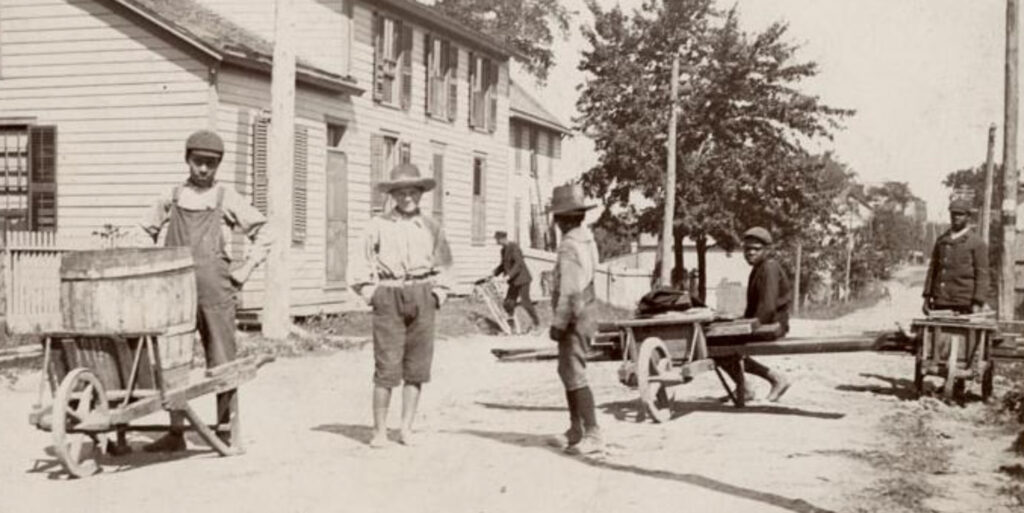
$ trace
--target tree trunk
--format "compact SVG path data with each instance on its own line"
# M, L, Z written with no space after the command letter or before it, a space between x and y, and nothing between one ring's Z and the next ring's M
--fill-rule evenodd
M696 236L695 240L696 244L698 263L699 276L698 289L698 297L702 302L706 302L707 282L706 262L707 240L706 235L701 234Z
M680 227L675 227L673 244L674 262L672 270L670 275L673 288L681 289L685 288L686 281L685 279L684 256L684 247L683 240L685 236L684 230Z

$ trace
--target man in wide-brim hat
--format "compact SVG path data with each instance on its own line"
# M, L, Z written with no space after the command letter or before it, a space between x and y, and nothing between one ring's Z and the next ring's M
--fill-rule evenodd
M586 357L590 340L596 333L594 277L599 254L593 234L583 223L587 211L595 206L586 203L582 189L577 185L563 185L553 189L550 211L563 236L557 251L552 302L554 313L549 335L558 345L558 372L564 388L570 417L570 426L566 432L555 437L554 442L571 454L591 454L603 451L603 442L597 421L594 398L586 378Z
M372 328L375 365L373 399L374 430L370 445L376 448L387 446L387 417L392 389L401 385L403 392L402 414L398 442L405 445L413 444L412 428L422 387L430 378L433 353L435 311L445 300L449 289L446 271L451 267L452 259L448 243L440 223L420 210L419 203L423 193L436 187L434 179L421 177L417 166L404 162L393 169L389 180L377 184L378 191L390 194L394 204L391 210L371 219L365 231L363 251L353 260L351 272L352 285L373 309L373 324Z

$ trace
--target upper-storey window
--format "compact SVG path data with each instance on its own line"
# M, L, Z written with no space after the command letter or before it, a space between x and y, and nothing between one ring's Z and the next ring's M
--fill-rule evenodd
M427 71L426 82L426 111L429 116L453 122L457 116L457 72L459 56L459 51L457 46L448 41L427 33L425 37L425 66Z
M472 128L494 132L497 127L497 106L499 67L496 63L487 57L471 53L469 61L469 80L470 96L469 123Z
M398 107L407 110L411 107L412 75L412 42L413 34L412 27L399 20L377 13L374 22L374 100L381 103Z

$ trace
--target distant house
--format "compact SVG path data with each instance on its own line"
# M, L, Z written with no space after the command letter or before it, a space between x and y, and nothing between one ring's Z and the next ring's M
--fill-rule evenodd
M551 225L546 213L554 183L554 176L561 158L561 144L564 137L571 134L571 130L565 126L538 101L527 93L518 83L511 82L509 130L512 163L509 175L509 188L511 199L511 211L507 214L512 223L509 229L510 236L524 247L545 250L554 250L554 237L551 231Z
M8 229L51 230L87 235L106 225L132 227L155 196L184 180L183 140L198 127L216 129L224 138L228 149L217 178L252 199L257 208L265 206L273 28L273 0L50 0L38 5L20 0L0 0L0 173L5 187L0 212ZM346 265L371 214L384 210L386 199L373 188L399 162L410 161L437 178L439 186L422 205L443 220L453 247L457 277L463 285L486 273L498 256L489 234L508 225L509 51L487 36L457 24L413 0L296 0L298 62L292 234L291 246L293 315L344 310L358 304L346 284ZM263 294L262 276L257 276L242 291L242 309L259 308ZM240 256L241 241L235 239L232 250Z

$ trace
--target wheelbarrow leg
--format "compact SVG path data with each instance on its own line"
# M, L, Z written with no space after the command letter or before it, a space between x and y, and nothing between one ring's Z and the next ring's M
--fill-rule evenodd
M237 452L241 452L242 448L238 398L237 388L218 394L216 399L218 435L226 430L229 434L226 442Z
M746 399L745 366L743 357L734 356L720 359L716 361L715 371L723 387L726 391L729 399L733 402L736 407L744 407ZM720 369L724 367L735 383L735 389L729 386Z
M215 450L222 456L229 456L239 454L236 450L222 441L215 431L205 424L195 411L186 403L181 411L186 415L196 432Z

